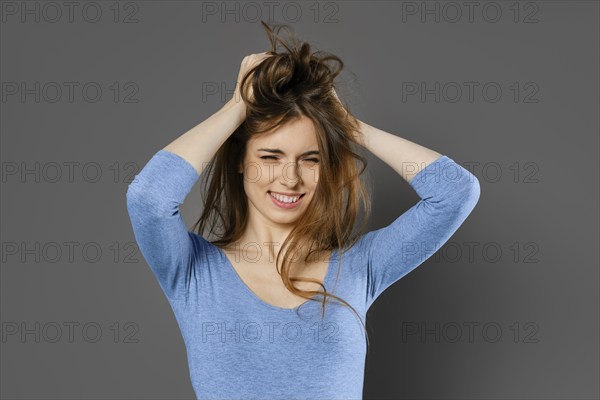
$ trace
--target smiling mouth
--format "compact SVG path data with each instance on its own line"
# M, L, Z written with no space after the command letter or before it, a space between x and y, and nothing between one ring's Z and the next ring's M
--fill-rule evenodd
M302 193L296 200L297 201L285 201L287 200L296 198L296 196L287 196L272 192L269 190L268 192L270 197L279 202L285 204L295 204L299 202L301 198L303 198L306 193ZM280 197L278 199L276 195Z
M269 197L279 206L285 208L289 208L299 204L301 200L305 195L305 193L301 194L294 202L287 202L280 200L270 191L268 191ZM293 198L296 196L286 196L289 198Z

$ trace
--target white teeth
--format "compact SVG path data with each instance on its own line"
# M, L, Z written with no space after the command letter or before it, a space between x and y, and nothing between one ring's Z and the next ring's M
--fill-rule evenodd
M282 202L288 203L292 203L297 201L298 200L300 196L291 197L277 194L272 192L269 193L278 200Z

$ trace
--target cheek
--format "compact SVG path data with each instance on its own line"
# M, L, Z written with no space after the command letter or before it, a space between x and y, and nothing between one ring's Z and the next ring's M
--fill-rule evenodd
M254 163L250 169L249 167L243 177L244 181L244 185L247 190L262 190L265 186L269 185L273 181L272 177L274 172L272 166L271 168L263 166L258 163Z
M307 167L302 171L302 175L305 185L309 187L315 187L319 179L319 175L320 175L318 167Z

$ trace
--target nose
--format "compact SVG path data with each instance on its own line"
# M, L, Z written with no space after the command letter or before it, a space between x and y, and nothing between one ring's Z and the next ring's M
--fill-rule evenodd
M297 163L289 162L284 167L282 171L282 175L281 177L283 181L282 183L289 187L293 187L297 185L302 180L300 171Z

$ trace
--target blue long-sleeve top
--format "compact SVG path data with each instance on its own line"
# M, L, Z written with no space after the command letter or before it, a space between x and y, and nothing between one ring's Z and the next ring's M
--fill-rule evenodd
M130 184L127 191L127 207L138 246L172 307L186 346L190 377L197 399L362 399L366 349L366 339L360 322L348 307L336 302L328 303L322 320L320 301L308 301L298 310L278 307L264 302L242 281L223 251L198 234L189 231L178 209L200 177L191 164L178 155L163 149L156 152ZM383 291L428 259L452 236L474 208L479 198L480 188L477 178L444 154L417 173L409 183L421 199L387 226L364 234L343 256L339 271L339 250L333 252L324 284L327 290L350 303L365 322L368 309Z

